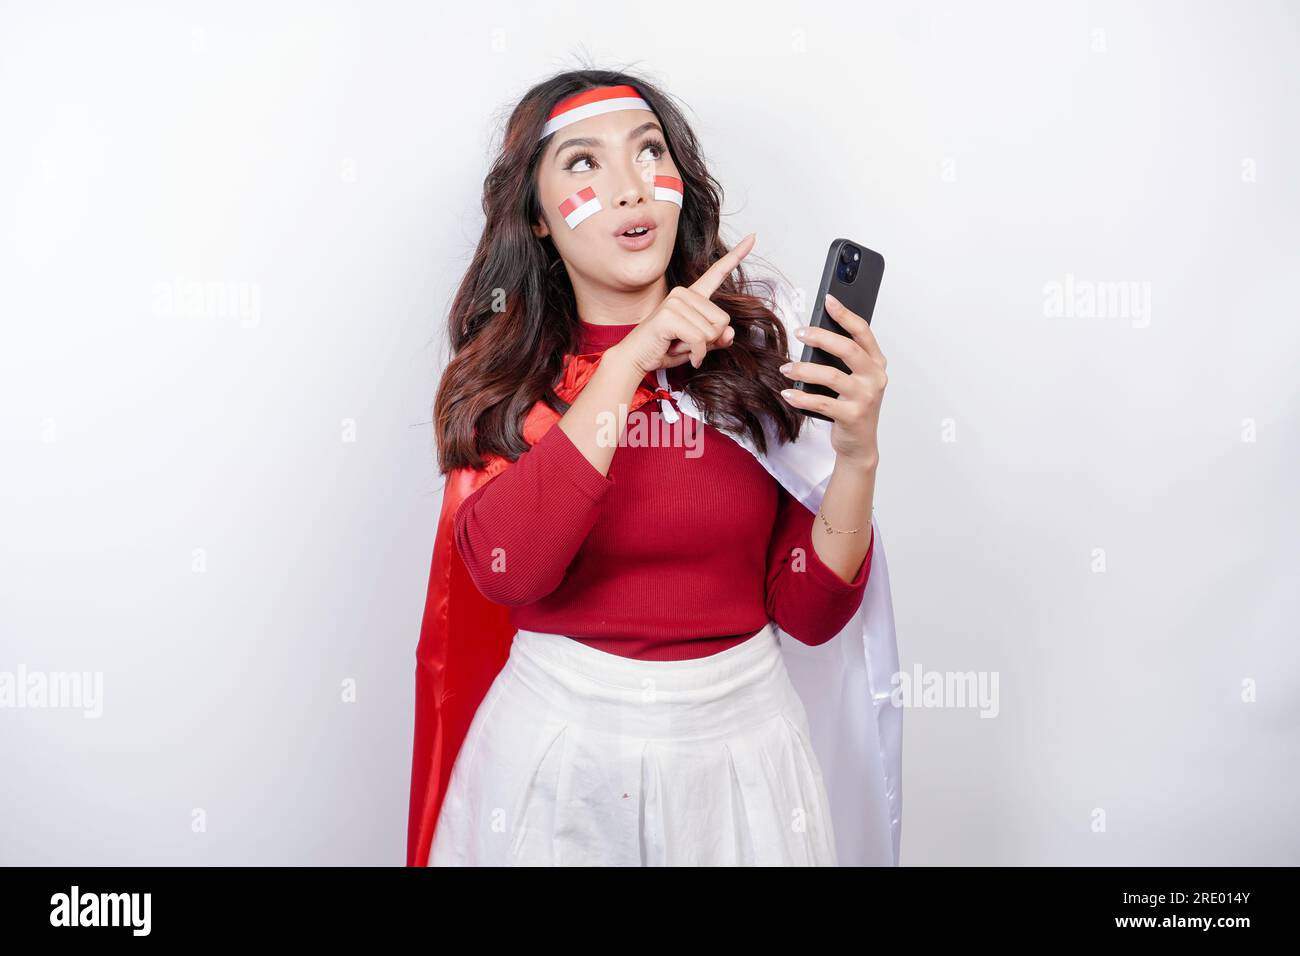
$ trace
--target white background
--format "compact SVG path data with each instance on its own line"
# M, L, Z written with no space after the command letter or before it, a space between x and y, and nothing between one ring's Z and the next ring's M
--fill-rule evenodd
M1000 710L914 708L905 714L904 864L1300 864L1295 802L1300 754L1299 558L1300 372L1297 9L1293 3L803 3L575 4L379 4L5 4L0 21L0 670L101 672L103 716L56 708L0 709L0 863L401 864L405 856L415 656L440 490L430 423L447 307L481 228L480 191L499 125L522 91L553 71L586 63L637 68L684 100L726 197L724 236L758 232L756 255L805 292L817 283L827 242L842 234L880 250L888 262L874 327L890 362L877 497L904 669L997 674ZM1149 288L1148 316L1053 317L1044 289L1065 279ZM235 304L186 299L191 288L226 289Z

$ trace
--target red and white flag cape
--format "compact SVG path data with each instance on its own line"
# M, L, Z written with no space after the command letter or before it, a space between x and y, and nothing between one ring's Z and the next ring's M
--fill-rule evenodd
M872 563L862 605L836 638L817 647L803 644L775 625L788 671L808 714L812 744L827 786L840 866L897 865L901 834L901 781L902 711L891 702L892 679L899 669L888 570L878 521L873 514ZM488 601L478 591L456 549L452 535L456 509L473 491L511 465L506 459L491 455L483 470L459 469L448 474L437 528L423 620L416 656L415 726L406 865L427 866L436 824L456 757L479 704L506 661L515 629L509 624L507 608ZM762 455L747 441L723 431L748 449L791 494L814 513L819 507L834 464L829 422L809 418L796 442L780 444L773 425L768 427L768 453ZM671 394L685 414L707 421L685 392L671 391L662 369L656 392L640 384L629 405L631 411L658 397L669 422L676 419L666 395ZM590 379L601 357L599 353L565 357L564 375L555 393L570 402ZM523 438L534 445L561 416L539 401L524 419Z

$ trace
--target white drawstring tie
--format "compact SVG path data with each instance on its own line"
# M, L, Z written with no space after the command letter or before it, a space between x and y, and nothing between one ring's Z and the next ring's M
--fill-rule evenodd
M679 420L680 416L676 408L675 409L669 399L676 400L683 394L681 390L670 389L665 368L656 369L656 377L659 387L656 391L661 407L661 414L665 422L673 424ZM666 395L660 394L660 392L667 393Z

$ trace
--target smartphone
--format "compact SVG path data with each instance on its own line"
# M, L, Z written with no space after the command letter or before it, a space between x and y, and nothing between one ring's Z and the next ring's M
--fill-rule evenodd
M822 277L814 300L810 325L827 329L838 334L847 334L825 309L825 296L829 292L848 309L870 323L883 277L884 261L881 254L848 239L837 238L830 244ZM847 373L851 371L840 357L805 343L800 361L829 365ZM838 397L838 393L826 386L797 380L793 386L810 394ZM833 420L817 411L799 408L804 415L828 421Z

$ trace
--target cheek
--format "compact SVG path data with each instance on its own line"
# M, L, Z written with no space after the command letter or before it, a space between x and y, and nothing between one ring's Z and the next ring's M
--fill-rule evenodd
M562 221L572 230L576 228L603 208L600 201L592 187L588 186L562 199L555 207Z
M674 205L681 209L684 202L684 187L680 179L671 175L662 174L655 176L654 189L656 200Z

